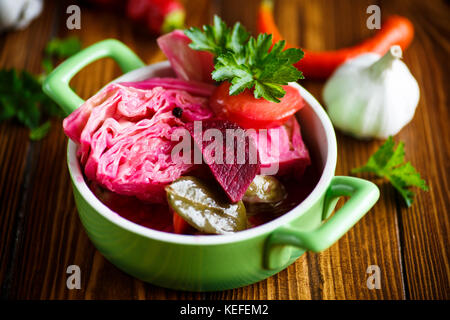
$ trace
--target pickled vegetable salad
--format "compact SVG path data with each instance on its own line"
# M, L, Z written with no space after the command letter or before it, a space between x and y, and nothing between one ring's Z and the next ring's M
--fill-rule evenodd
M289 191L283 184L293 179L302 182L302 174L311 163L308 151L302 139L299 125L294 115L304 104L299 92L287 84L301 78L301 73L292 65L303 56L300 49L284 49L284 42L276 43L271 50L272 40L270 35L261 35L256 39L251 37L239 23L231 29L216 15L214 25L182 31L177 30L158 39L159 45L168 58L178 78L153 78L142 81L110 84L100 91L64 120L65 134L79 145L78 154L86 176L95 194L114 210L135 222L160 230L191 234L222 234L240 231L249 227L249 217L267 214L271 209L286 207ZM128 203L133 197L142 201L142 208L131 213L118 203ZM145 215L161 215L161 219L145 219ZM172 221L169 227L160 221ZM230 143L227 136L231 131L233 135ZM219 87L212 84L220 81Z

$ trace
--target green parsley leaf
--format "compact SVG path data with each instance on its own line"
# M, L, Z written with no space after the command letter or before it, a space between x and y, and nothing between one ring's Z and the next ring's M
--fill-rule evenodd
M249 33L245 29L240 23L236 23L232 29L228 28L226 24L216 14L214 17L214 22L213 26L205 25L202 27L203 31L199 28L195 27L187 28L184 32L192 41L189 46L195 50L212 52L216 56L229 52L234 53L240 53L243 49L249 37Z
M51 73L54 68L52 60L50 57L45 57L42 61L42 63L41 64L45 74L47 75Z
M50 123L45 122L41 125L41 120L54 116L63 116L62 112L54 102L42 92L41 85L38 79L34 76L26 71L18 72L14 69L10 70L0 70L0 121L14 119L26 127L30 128L30 139L37 140L44 138L50 127Z
M30 129L30 139L35 140L39 140L46 136L51 126L49 118L54 116L63 117L64 113L42 90L41 86L44 79L53 69L53 58L66 58L81 50L81 42L76 38L72 37L65 39L54 39L49 42L45 50L45 56L42 62L42 66L44 70L43 74L35 76L25 71L18 72L14 69L8 70L0 70L0 121L14 119Z
M222 81L230 79L232 84L229 89L231 95L235 95L241 93L244 89L253 87L253 76L251 71L245 64L240 64L236 61L235 56L231 53L221 54L217 59L216 67L212 74L212 78L217 81Z
M380 177L387 179L402 196L408 207L412 205L414 196L414 193L408 188L414 186L428 192L428 187L426 183L410 162L405 163L404 156L405 158L404 143L400 142L394 151L395 143L391 135L384 144L372 155L364 166L352 170L352 173L357 173L364 172L373 173Z
M212 52L215 56L215 68L212 74L212 78L217 81L229 81L231 85L229 91L230 95L236 95L247 89L254 88L254 98L263 98L269 101L278 102L286 93L282 86L302 78L302 74L293 64L300 60L303 56L302 50L294 48L284 50L286 41L279 41L272 46L272 35L260 34L257 38L249 37L249 33L237 22L231 30L218 16L214 16L214 26L203 26L203 31L195 27L185 30L185 34L192 40L190 47L195 50Z
M40 140L46 136L51 126L51 122L48 120L38 127L36 128L31 130L29 136L31 140Z
M54 59L62 59L67 58L73 55L81 50L81 44L80 40L76 37L63 38L65 39L55 38L48 42L45 49L45 55L43 59L41 64L44 71L42 75L38 79L41 84L45 80L46 76L52 72L54 68Z
M0 121L7 120L15 116L16 114L16 110L15 108L13 99L10 98L12 97L5 96L1 96L0 99Z
M25 71L18 73L14 70L1 70L0 73L0 119L3 120L15 118L24 125L30 128L34 128L39 125L40 117L40 112L37 105L42 98L42 91L39 84L33 77L32 75Z
M67 58L80 51L81 49L81 44L80 40L76 37L70 37L63 39L55 38L50 41L47 45L45 49L45 54L52 57L61 58Z

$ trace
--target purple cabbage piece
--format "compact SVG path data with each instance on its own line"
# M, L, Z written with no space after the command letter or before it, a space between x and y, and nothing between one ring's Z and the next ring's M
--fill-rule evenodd
M185 80L191 80L203 82L216 83L212 79L211 74L214 69L213 55L210 52L193 50L189 46L191 40L180 30L174 30L174 31L159 37L157 40L159 46L170 62L172 68L175 72L178 78Z
M171 153L172 149L178 142L172 140L172 135L176 129L184 128L185 124L197 120L210 119L214 115L208 107L208 99L204 97L193 96L183 90L165 89L158 87L148 90L143 90L116 84L110 84L88 100L64 120L63 125L66 135L79 145L78 154L81 164L88 179L96 182L109 190L122 195L135 196L144 201L156 203L161 203L165 201L165 194L164 187L195 167L192 163L172 162ZM182 108L182 117L176 117L173 113L175 107Z
M156 87L161 87L165 89L182 90L194 95L206 97L210 97L216 87L213 85L202 82L194 81L186 81L181 79L173 78L151 78L146 80L134 82L121 82L120 84L124 86L131 87L139 89L147 90L152 89Z

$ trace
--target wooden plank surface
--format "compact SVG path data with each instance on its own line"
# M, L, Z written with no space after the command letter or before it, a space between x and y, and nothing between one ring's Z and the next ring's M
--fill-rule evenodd
M90 242L79 221L71 191L65 156L66 139L62 131L60 120L54 120L50 136L39 142L29 142L28 131L14 123L0 123L0 281L2 285L2 297L26 299L366 299L444 299L450 298L449 263L449 151L449 75L448 59L450 48L449 5L441 1L396 1L376 1L384 15L401 14L411 19L416 29L416 37L411 47L405 52L404 59L419 82L422 97L413 121L395 137L397 141L405 141L407 157L424 177L430 186L429 193L419 192L413 208L407 209L390 185L377 180L381 190L381 200L356 226L331 248L319 254L307 253L285 270L266 280L244 288L212 293L194 293L169 290L138 281L120 271L102 257ZM154 39L132 26L118 13L82 6L82 29L69 32L65 27L67 2L47 2L44 13L27 30L0 35L0 67L26 69L35 73L40 72L41 52L48 40L54 36L77 35L85 46L106 38L116 38L127 44L148 64L165 59L157 47ZM311 49L332 49L356 43L373 32L365 28L366 8L374 1L279 0L275 6L276 18L281 31L289 41ZM250 31L255 32L256 9L259 1L223 0L189 0L187 7L189 25L199 25L210 22L214 13L219 13L229 24L240 20ZM112 60L101 60L87 67L75 77L71 84L84 99L91 96L103 85L121 73ZM351 169L364 163L382 141L361 142L338 133L338 158L337 175L349 175ZM82 290L67 290L66 285L66 267L73 264L79 265L82 272ZM369 290L366 285L368 265L379 265L381 272L381 290ZM305 80L301 83L320 100L323 82Z

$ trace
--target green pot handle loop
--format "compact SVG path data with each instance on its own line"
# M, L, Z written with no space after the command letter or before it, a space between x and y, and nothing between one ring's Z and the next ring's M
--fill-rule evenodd
M379 190L377 186L371 182L366 180L353 177L341 176L334 177L325 195L325 203L322 217L326 218L329 208L333 206L331 203L341 196L348 196L350 197L341 208L314 230L302 231L297 230L291 227L283 227L278 229L271 234L267 240L265 248L265 267L272 270L274 265L280 266L280 262L273 261L270 255L273 247L278 246L278 247L288 245L311 251L318 252L325 250L335 243L369 211L379 198Z
M115 60L119 65L124 73L128 72L141 67L145 66L144 62L130 49L121 42L113 39L108 39L90 46L82 50L59 65L46 79L43 84L43 91L59 105L66 114L70 114L81 105L84 101L70 88L69 83L72 78L82 69L89 64L101 58L109 57Z

